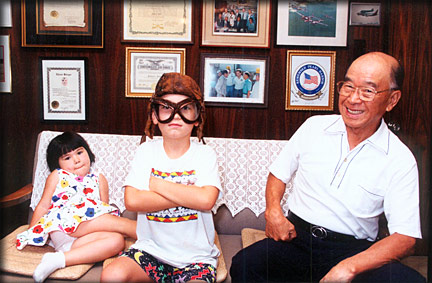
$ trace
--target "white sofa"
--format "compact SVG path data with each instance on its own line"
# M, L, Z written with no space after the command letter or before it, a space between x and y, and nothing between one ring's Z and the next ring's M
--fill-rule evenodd
M218 281L230 282L229 270L231 263L231 259L243 246L241 233L244 228L265 230L265 220L263 214L265 207L265 187L268 174L268 167L286 143L286 141L278 140L260 140L217 138L205 138L205 142L216 151L223 192L223 197L217 201L213 209L215 226L218 234L223 257L222 263L225 265L224 274L220 274ZM85 138L96 157L94 168L105 175L108 181L110 190L110 200L123 211L123 216L131 218L136 217L135 213L124 211L122 184L126 176L135 151L140 142L141 136L131 135L119 135L88 133L79 133ZM33 184L22 189L25 195L32 190L30 208L34 209L41 196L45 180L49 172L46 163L46 149L50 140L61 132L44 131L39 134L34 161ZM97 263L78 279L79 282L98 282L103 267L103 263ZM0 282L33 282L31 277L2 271ZM406 262L426 276L426 257L410 257ZM292 189L289 183L282 204L285 211L289 210L286 201ZM5 200L16 203L18 198L25 199L18 191L15 195L20 195ZM7 260L1 252L3 257L0 264L2 270L6 270ZM51 279L46 282L65 282L57 278ZM6 248L3 242L2 249Z

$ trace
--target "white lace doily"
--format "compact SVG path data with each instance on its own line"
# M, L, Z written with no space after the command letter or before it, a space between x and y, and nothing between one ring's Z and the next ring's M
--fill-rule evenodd
M217 138L205 138L206 143L216 151L223 192L223 197L216 202L212 211L216 212L221 205L225 204L233 216L245 208L251 209L257 216L265 211L265 189L268 173L268 168L286 143L286 141L274 140L260 140ZM110 201L124 211L124 192L122 187L141 137L137 135L124 135L79 133L88 143L96 158L93 168L96 172L104 173L109 185ZM46 179L50 172L46 162L46 149L50 141L62 132L43 131L40 136L35 158L35 166L33 178L33 192L31 202L31 209L35 208L41 197ZM286 201L292 189L291 183L289 183L282 202L283 208L287 211Z

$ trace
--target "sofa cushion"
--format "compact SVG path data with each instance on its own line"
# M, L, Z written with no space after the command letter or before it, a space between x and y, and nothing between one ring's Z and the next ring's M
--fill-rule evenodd
M42 247L32 246L28 245L21 251L16 248L16 235L28 229L28 225L23 225L18 228L7 236L1 240L1 251L2 259L0 265L0 269L5 272L13 273L28 276L32 276L35 269L40 262L44 254L48 252L54 252L54 248L48 245ZM94 264L80 264L57 270L49 276L49 278L75 280L78 279L86 273Z
M217 211L214 215L214 222L216 231L220 234L233 234L240 235L243 228L251 228L265 230L265 222L264 213L262 213L257 217L254 212L247 208L244 209L238 213L233 217L231 213L228 208L223 204Z

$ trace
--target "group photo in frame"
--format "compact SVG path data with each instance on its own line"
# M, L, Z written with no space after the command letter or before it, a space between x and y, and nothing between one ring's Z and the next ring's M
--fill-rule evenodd
M333 111L334 95L335 73L336 51L302 51L288 50L287 55L286 97L285 110L312 110Z
M12 80L11 67L10 44L10 36L8 35L0 35L0 89L0 93L11 93L12 91Z
M40 58L41 73L42 71L41 80L42 106L42 121L77 121L86 122L88 110L87 108L87 94L86 96L87 87L86 72L87 58L46 58Z
M164 73L175 72L185 74L185 64L186 48L157 48L135 47L126 47L126 65L125 88L126 97L146 98L150 98L154 92L157 82Z
M316 1L300 2L289 0L278 2L277 21L277 45L292 45L315 46L346 46L347 38L348 14L348 1L339 1L335 0L325 1Z
M202 46L220 46L243 47L252 47L269 48L270 40L270 0L254 0L250 1L238 0L203 0L203 7L202 34Z
M124 0L123 5L123 41L145 41L170 42L177 43L192 44L193 40L192 36L193 32L192 9L192 0L172 1L146 0L147 1L133 0Z
M21 19L22 41L22 47L49 47L72 48L103 48L104 14L104 0L98 0L57 1L43 1L21 0Z
M200 79L201 89L203 93L205 104L211 106L253 107L263 108L267 106L267 99L269 58L266 56L253 56L203 53L201 56L201 75Z
M380 3L363 3L351 2L350 7L350 22L349 20L350 25L378 26L380 25L381 5Z

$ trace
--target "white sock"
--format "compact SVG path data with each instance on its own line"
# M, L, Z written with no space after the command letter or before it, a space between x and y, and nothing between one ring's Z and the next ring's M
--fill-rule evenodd
M63 253L64 252L57 252L53 253L45 253L40 263L36 268L33 274L33 279L37 282L43 282L49 275L55 271L60 268L64 268L65 266L65 257Z

